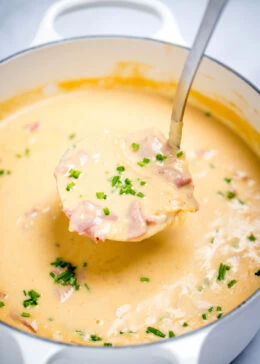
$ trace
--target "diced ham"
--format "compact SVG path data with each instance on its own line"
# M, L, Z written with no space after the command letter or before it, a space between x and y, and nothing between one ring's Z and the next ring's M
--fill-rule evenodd
M139 237L143 235L147 232L147 225L144 217L142 214L140 201L134 200L131 204L128 211L129 224L128 233L128 239L134 239Z
M246 181L248 180L248 176L246 172L242 171L238 171L240 170L236 171L233 175L233 177L235 180L239 180Z
M7 297L7 294L5 293L6 292L0 289L0 299L3 299Z
M65 286L56 286L55 289L56 294L58 297L61 303L64 303L72 294L74 290L74 289L71 285L67 285Z
M106 235L109 229L109 225L104 226L103 222L115 221L119 218L113 214L107 215L104 214L103 209L99 206L87 200L82 200L78 205L72 212L70 218L69 231L75 231L79 233L79 235L83 235L88 236L94 240L105 240Z
M192 178L188 175L185 175L176 169L172 167L167 167L163 168L160 168L158 171L159 174L164 175L166 179L170 182L174 183L176 186L176 187L180 188L191 183L192 182Z
M26 327L31 331L34 333L37 333L38 329L38 325L36 320L31 320L23 318L20 314L15 311L11 311L10 313L10 317L15 321L19 322L20 323Z
M25 127L26 130L31 133L36 131L39 130L40 126L40 122L38 121L36 122L34 122L26 124Z

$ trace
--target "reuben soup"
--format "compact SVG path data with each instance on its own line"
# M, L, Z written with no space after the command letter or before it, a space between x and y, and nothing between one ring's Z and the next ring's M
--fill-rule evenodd
M165 146L171 110L171 100L151 90L127 85L104 87L87 81L61 83L57 88L40 90L16 97L1 104L0 161L1 234L0 247L0 320L27 332L59 341L87 345L111 346L144 343L185 334L222 317L245 300L260 287L260 177L259 160L244 142L216 118L210 109L203 110L189 104L185 114L182 150L171 159ZM118 154L106 154L106 146L117 141L118 133L127 136ZM94 170L97 162L104 164L97 177L88 173L87 162ZM102 145L102 157L95 155L95 143ZM165 230L151 237L160 224L169 225ZM122 231L118 232L117 223L123 216ZM150 138L143 137L141 130L149 130ZM54 173L56 177L63 206L61 206ZM154 210L155 205L160 207L161 214ZM125 242L115 241L119 235ZM80 216L87 216L83 225ZM103 135L99 141L94 134Z

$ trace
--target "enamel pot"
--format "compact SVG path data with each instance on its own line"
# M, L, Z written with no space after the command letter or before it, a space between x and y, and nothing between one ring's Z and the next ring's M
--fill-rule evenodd
M183 45L183 41L173 16L167 7L157 0L64 0L52 5L47 11L41 23L32 47L0 62L0 100L7 99L26 90L68 79L102 77L111 73L119 61L138 62L151 65L146 72L150 79L161 81L178 80L188 51ZM87 363L96 364L106 363L165 364L228 364L242 351L254 336L260 327L259 311L260 305L260 289L237 308L216 322L182 336L154 343L122 347L85 347L60 343L25 333L0 322L0 364L83 364ZM154 36L156 40L140 38L111 36L107 37L84 37L61 40L54 28L54 21L62 13L78 7L99 5L101 4L134 7L154 13L160 17L162 24L160 31ZM260 98L259 91L254 86L230 69L212 59L205 57L192 88L208 97L226 102L232 108L250 123L255 132L260 132L259 113ZM247 140L256 153L260 153L260 145L252 140ZM246 140L247 135L240 135Z

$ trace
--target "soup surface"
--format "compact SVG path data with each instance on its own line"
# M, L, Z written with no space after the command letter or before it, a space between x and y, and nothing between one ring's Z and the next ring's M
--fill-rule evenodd
M121 128L130 132L146 128L158 128L167 136L171 105L168 99L153 93L114 88L108 89L91 87L87 89L55 95L11 115L0 124L0 196L1 200L0 215L0 319L23 330L60 341L90 345L119 345L143 343L183 334L221 318L260 287L260 230L259 226L260 198L260 177L259 160L243 142L209 113L189 106L185 113L183 143L195 187L195 196L200 206L199 212L188 214L184 226L170 227L149 239L139 242L120 242L110 241L95 243L88 238L68 231L68 220L61 208L53 172L63 152L77 140L90 133Z

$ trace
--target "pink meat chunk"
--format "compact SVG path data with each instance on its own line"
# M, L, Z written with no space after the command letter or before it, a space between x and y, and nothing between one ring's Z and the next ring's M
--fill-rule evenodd
M144 216L142 215L141 206L140 202L135 200L131 204L128 211L129 224L128 235L128 239L134 239L139 237L143 235L147 232L147 225Z
M192 182L192 178L188 175L183 174L179 171L176 169L172 167L166 167L164 168L160 168L158 171L159 174L164 175L166 179L170 182L175 184L176 186L176 187L180 188L191 183Z

